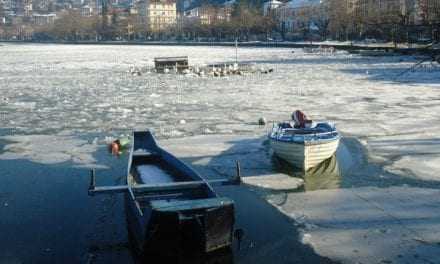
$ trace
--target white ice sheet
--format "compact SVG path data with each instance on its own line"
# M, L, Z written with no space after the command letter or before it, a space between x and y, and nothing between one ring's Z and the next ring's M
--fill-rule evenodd
M165 171L161 169L161 168L154 165L139 165L141 166L137 166L137 170L143 183L147 184L160 183L169 183L174 182L173 177Z

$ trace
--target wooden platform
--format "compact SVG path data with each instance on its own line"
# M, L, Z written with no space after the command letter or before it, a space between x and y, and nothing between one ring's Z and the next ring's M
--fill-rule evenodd
M178 72L181 72L189 68L188 61L188 57L186 56L181 56L179 57L158 57L154 58L154 62L156 71L159 73L163 73L167 70L174 70Z

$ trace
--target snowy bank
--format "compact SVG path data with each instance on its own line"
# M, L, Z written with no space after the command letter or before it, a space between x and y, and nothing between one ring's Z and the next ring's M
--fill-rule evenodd
M273 197L269 200L283 212L298 221L303 228L303 241L312 245L319 254L346 263L435 263L439 262L440 242L438 235L440 228L440 205L438 201L440 190L421 188L398 187L384 188L377 188L367 187L349 189L325 190L302 193L292 193L283 198L283 204L277 204L278 199Z

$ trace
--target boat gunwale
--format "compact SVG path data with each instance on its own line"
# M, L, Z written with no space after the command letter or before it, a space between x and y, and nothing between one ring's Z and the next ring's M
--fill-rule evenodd
M268 133L268 138L276 142L289 143L308 146L309 145L316 145L329 143L338 140L342 137L340 133L333 124L326 122L319 122L316 124L325 124L329 126L331 130L323 132L313 132L313 130L308 131L304 129L298 128L282 128L274 125L270 133ZM292 134L285 136L283 135L285 131L305 131L311 133ZM330 137L326 138L323 136L327 136L330 135Z
M287 138L289 139L278 138L271 135L269 135L269 139L276 142L301 145L307 146L312 145L317 145L330 143L341 139L343 137L339 134L340 133L336 131L334 132L338 134L334 137L330 138L307 139L305 139L302 141L294 140L293 137Z
M218 194L214 190L210 183L205 179L196 171L191 167L183 161L164 149L160 147L151 131L147 130L148 131L133 131L132 141L132 145L130 149L129 160L129 164L127 174L127 184L130 190L132 190L135 196L140 192L133 190L137 188L131 188L137 185L149 185L147 184L137 182L132 172L135 166L133 166L133 156L135 156L136 150L134 150L135 134L139 132L148 132L151 136L153 143L154 149L150 148L145 148L150 152L155 154L153 155L158 155L163 161L181 173L186 175L190 180L186 181L183 181L183 183L191 184L192 183L197 184L199 189L206 188L207 190L207 196L211 196L211 198L219 198ZM176 181L171 183L163 184L170 188L169 190L173 190L172 188L175 184L176 191L181 189L182 181ZM174 160L177 164L173 164L167 158ZM129 183L129 178L133 178L134 182ZM156 184L150 184L152 187ZM160 191L157 191L159 196ZM151 192L152 195L156 192Z

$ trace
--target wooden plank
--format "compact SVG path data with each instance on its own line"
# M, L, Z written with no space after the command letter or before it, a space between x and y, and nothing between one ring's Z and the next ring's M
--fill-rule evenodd
M176 199L181 196L185 194L181 192L177 192L177 193L158 194L137 195L136 198L136 199L140 201L144 200L155 199Z
M201 186L206 183L199 181L194 181L192 182L168 183L151 185L141 184L133 186L124 185L114 186L98 186L93 189L89 190L89 193L94 194L122 193L128 191L130 186L133 192L153 192L158 191L177 190L197 188Z
M196 200L171 201L161 200L152 201L151 204L154 209L161 211L168 211L191 210L216 207L221 207L233 204L232 200L228 198L223 197L221 198L195 199Z
M112 186L95 186L89 189L89 195L99 194L122 193L128 191L129 187L134 193L139 192L155 192L166 191L179 190L199 188L207 183L212 184L217 184L226 185L237 184L237 181L235 179L231 180L227 179L218 179L220 180L202 181L197 181L179 182L156 184L142 184L131 186L126 185Z
M188 61L188 56L182 56L180 57L158 57L154 58L154 61L157 62L163 62L180 61Z

